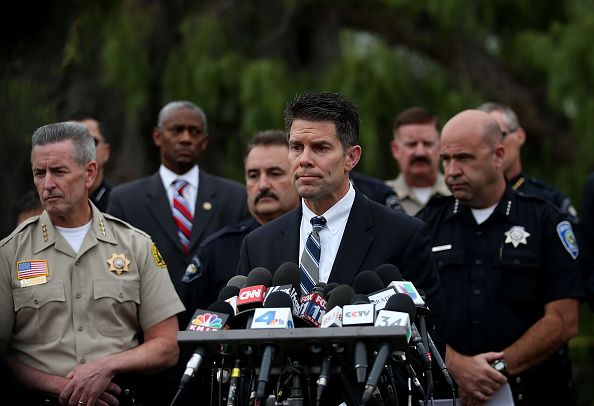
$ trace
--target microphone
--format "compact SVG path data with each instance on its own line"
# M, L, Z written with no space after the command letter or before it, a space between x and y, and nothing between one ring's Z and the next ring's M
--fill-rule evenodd
M264 303L266 305L267 296L273 292L278 291L282 291L288 294L292 301L292 307L293 314L297 316L298 314L300 303L299 298L301 293L300 288L300 280L301 276L299 268L295 263L289 262L285 262L278 267L276 271L272 276L272 285L267 291Z
M414 320L416 315L416 308L412 299L407 294L398 293L389 299L387 306L391 310L408 313L411 323L411 335L410 342L419 355L426 370L431 371L431 364L430 355L424 346L422 340L418 331L412 320Z
M298 310L298 317L304 320L314 327L318 327L320 326L327 309L327 300L325 296L319 292L323 291L323 287L317 285L311 292L301 298Z
M362 325L374 325L375 316L374 305L370 303L369 298L364 294L358 294L360 293L354 295L351 302L353 304L344 306L343 311L343 326ZM355 343L354 354L354 364L356 371L357 383L364 383L366 378L368 365L367 356L367 350L365 342L361 340L357 340Z
M227 285L219 292L218 299L220 301L224 301L228 303L232 306L234 312L234 316L237 312L237 301L240 290L240 288L236 286L231 285Z
M249 328L252 321L253 313L254 308L262 307L267 289L270 285L272 280L272 276L266 268L258 267L250 271L246 279L244 287L240 289L237 301L237 309L238 311L235 316L234 328L239 326Z
M232 319L233 310L230 304L223 301L217 301L210 305L207 311L199 309L194 313L191 322L187 325L186 331L211 331L223 329L226 321ZM207 352L207 348L198 344L194 350L192 355L187 363L186 368L183 374L176 394L171 403L173 405L189 381L192 380L203 361Z
M330 292L334 289L339 286L339 284L335 282L329 282L331 283L327 283L325 287L323 289L323 296L328 297L329 297Z
M247 277L243 275L236 275L231 278L227 282L226 286L235 286L241 289L242 288L246 286L246 281Z
M453 380L450 375L446 365L430 334L427 334L428 347L432 356L432 360L435 360L436 363L448 385L454 394L455 392L455 388ZM425 306L420 308L428 314L430 314L429 306ZM418 292L425 301L425 295L423 290L419 289ZM420 313L420 318L424 314L419 312L419 308L417 306L417 312Z
M292 300L286 293L278 291L271 294L265 308L257 309L252 324L252 328L293 328L292 316L291 308L292 304ZM271 367L276 351L275 343L266 343L264 347L260 369L257 382L256 398L263 399L270 375Z
M343 306L350 304L355 293L354 289L350 285L342 284L331 290L328 296L327 310L322 319L321 326L322 328L335 327L342 327L343 317Z

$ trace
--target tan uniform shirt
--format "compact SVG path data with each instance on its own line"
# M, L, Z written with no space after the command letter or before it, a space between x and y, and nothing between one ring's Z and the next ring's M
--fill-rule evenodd
M22 224L9 236L0 242L0 339L8 341L9 354L23 363L48 373L65 376L77 365L99 357L128 350L139 345L137 334L185 309L174 288L165 265L158 251L147 234L112 216L102 213L93 206L92 224L77 254L55 228L46 212Z
M386 184L394 190L401 203L402 208L404 209L406 213L412 216L416 215L424 206L416 197L411 187L407 185L402 174L400 174L396 179L386 180ZM430 198L437 195L447 196L451 194L445 182L443 174L438 174L436 181L432 188Z

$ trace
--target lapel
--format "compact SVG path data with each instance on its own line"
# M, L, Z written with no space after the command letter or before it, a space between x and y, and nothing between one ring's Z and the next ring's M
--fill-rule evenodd
M181 252L182 249L181 244L177 232L177 227L174 221L167 195L167 193L163 186L163 183L158 171L149 179L149 184L146 192L147 196L146 204L156 223L163 229L164 233Z
M278 231L275 240L273 244L274 254L276 261L279 265L287 261L299 264L299 244L300 226L302 214L301 205L280 218L277 227Z
M218 209L218 205L221 203L217 197L217 191L213 184L211 176L202 169L200 169L199 173L198 192L196 198L192 232L190 240L190 251L193 252L193 246L197 244L200 240L205 231L208 224Z
M329 282L336 282L340 284L351 284L366 258L375 237L370 231L374 225L370 212L368 200L361 193L357 192L349 215L345 229L329 278Z

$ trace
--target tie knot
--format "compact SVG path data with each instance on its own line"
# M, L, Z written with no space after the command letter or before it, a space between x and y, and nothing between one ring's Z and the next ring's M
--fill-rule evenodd
M314 230L318 231L322 229L326 224L327 223L326 219L322 216L316 216L311 218L310 223L311 223Z
M188 183L185 179L179 178L173 182L173 185L176 189L178 193L182 193L186 187L187 187Z

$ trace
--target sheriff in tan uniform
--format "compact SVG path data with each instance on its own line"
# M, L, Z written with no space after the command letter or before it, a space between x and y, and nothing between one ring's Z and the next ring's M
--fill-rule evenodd
M79 123L66 122L46 125L36 130L32 137L31 162L34 182L45 212L19 226L10 236L0 242L0 350L6 353L15 373L36 397L31 404L60 404L72 406L117 405L131 400L128 394L134 391L140 399L150 397L150 405L155 404L155 397L164 396L163 385L137 386L158 378L140 374L152 374L171 368L179 358L177 314L185 309L176 293L160 254L148 235L113 217L101 213L89 200L89 189L98 174L94 143L86 127Z
M49 373L64 376L78 364L102 356L124 351L138 346L138 333L163 320L184 310L171 282L164 262L149 236L118 219L100 212L93 205L93 221L77 255L57 231L46 212L26 222L0 243L0 338L10 342L10 350L19 361Z

